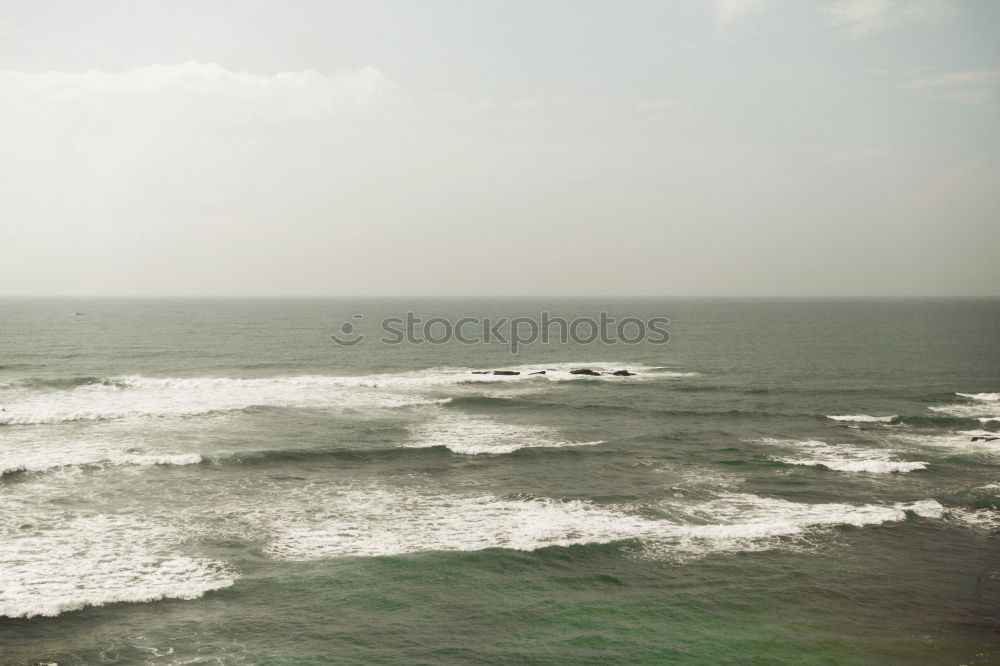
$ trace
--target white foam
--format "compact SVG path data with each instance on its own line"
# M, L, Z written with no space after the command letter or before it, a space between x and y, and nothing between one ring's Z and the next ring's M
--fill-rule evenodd
M1000 510L987 508L975 510L971 509L951 508L947 510L947 517L970 527L988 532L994 534L1000 532Z
M891 452L848 446L834 446L822 441L814 440L793 440L763 439L758 442L786 446L797 450L797 455L785 456L770 456L772 459L789 464L805 466L821 466L831 470L844 472L886 474L891 473L905 473L926 468L929 463L922 461L899 461L892 458Z
M702 554L721 551L767 548L777 545L772 538L798 536L817 528L846 524L860 526L904 519L907 510L938 518L942 508L936 501L889 505L805 504L729 492L694 509L680 505L666 505L661 509L674 512L670 519L650 518L634 507L604 506L582 501L560 501L552 499L504 499L495 497L403 492L392 488L348 489L294 516L277 516L271 526L273 537L264 550L277 559L304 560L351 556L364 557L431 551L470 551L496 547L529 551L552 546L639 540L647 554L663 556Z
M203 461L196 448L204 437L199 425L164 421L149 422L144 425L141 436L136 432L134 424L118 421L107 421L83 430L61 426L42 426L31 428L13 428L0 431L0 475L16 471L46 471L67 466L102 465L194 465Z
M604 441L573 442L560 439L556 431L548 427L507 424L488 418L475 418L462 415L445 415L433 421L411 427L411 440L405 446L414 447L444 446L456 453L472 455L485 454L505 454L527 447L558 447L596 445Z
M106 383L89 384L71 389L21 392L15 396L5 395L6 412L0 412L0 425L24 425L136 417L175 417L242 409L252 406L376 408L390 408L440 403L445 400L376 389L376 382L367 383L359 378L345 378L313 376L248 379L214 378L155 378L133 376L116 378Z
M210 535L227 535L253 542L265 539L264 554L276 559L295 560L392 555L433 551L471 551L497 547L529 551L550 546L619 542L635 556L680 561L713 553L799 547L817 542L834 525L865 526L904 519L907 510L929 517L941 517L941 506L932 500L907 504L806 504L730 491L696 480L690 490L649 507L630 504L603 505L585 501L494 496L443 489L422 479L419 485L347 484L324 479L302 484L261 479L240 484L238 494L228 484L197 484L182 490L191 504L177 528L174 504L168 496L158 503L145 503L142 517L94 511L84 514L64 506L107 504L107 499L78 468L63 468L38 481L0 490L5 510L0 516L0 567L4 582L0 595L0 614L17 617L56 614L90 605L174 598L189 599L232 584L236 576L226 564L187 551L186 546Z
M862 415L827 415L826 418L836 421L847 422L880 423L890 423L899 417L894 415L888 416L873 416L861 414Z
M691 371L680 371L674 370L668 367L656 366L643 368L646 370L659 376L674 377L687 377L700 376L702 373Z
M841 461L820 459L812 461L800 461L795 464L812 465L821 465L833 470L847 472L861 472L885 474L890 473L905 473L917 470L926 469L928 463L921 461L906 462L902 461L880 460L853 460Z
M956 395L974 400L985 401L1000 401L1000 393L980 393L974 394L960 393L956 393Z
M184 535L165 526L126 516L98 515L79 516L56 522L51 515L38 519L42 524L16 525L28 518L10 519L0 532L0 569L3 573L3 584L0 588L0 616L14 617L51 616L85 607L118 602L146 602L164 598L194 599L209 591L233 585L235 577L223 563L183 554L176 549Z
M201 455L194 453L143 452L130 451L126 444L109 441L90 441L41 439L27 442L15 440L11 442L0 440L0 475L21 471L43 471L63 466L72 465L106 464L113 465L190 465L202 463Z
M839 525L848 525L859 527L903 520L907 510L927 518L942 518L943 508L937 501L929 499L910 503L897 503L889 505L854 505L838 503L807 504L743 493L726 493L716 499L697 506L693 511L686 507L692 520L703 520L706 524L681 528L677 541L662 540L654 544L653 552L663 555L672 548L692 551L696 553L735 550L748 551L769 549L777 546L789 538L801 538L816 530Z
M198 454L188 453L190 454L129 454L118 460L111 460L112 463L127 464L152 465L190 465L202 463L202 457Z
M996 434L983 430L969 430L967 431L955 431L946 433L912 432L896 432L891 435L891 441L898 442L909 447L917 447L951 453L958 451L990 456L1000 455L1000 441L985 442L981 441L973 442L972 438L976 436L996 436Z
M966 435L971 439L973 437L1000 437L1000 433L990 431L983 429L976 429L974 430L968 430L958 431L959 434Z
M930 411L960 418L978 419L981 423L986 423L992 421L1000 421L1000 405L996 401L984 399L979 399L974 404L952 404L928 407ZM994 395L992 394L978 394L981 395Z
M513 382L526 380L555 382L593 380L601 380L617 383L624 381L646 381L667 378L682 378L698 376L697 372L670 371L664 368L605 361L586 362L531 364L484 369L488 371L497 370L507 370L521 373L516 375L473 374L473 370L468 368L443 368L439 370L449 377L456 371L463 383L496 382ZM597 375L574 375L570 371L585 368L589 369L603 374ZM633 374L629 376L616 376L612 374L619 370L627 370ZM531 374L543 372L545 374Z
M287 376L247 379L219 377L165 378L137 376L116 377L67 389L32 390L8 385L0 391L0 401L7 410L0 413L0 425L29 425L84 420L116 419L134 417L165 417L188 416L260 406L297 407L392 408L445 403L451 398L431 394L437 389L467 385L497 384L510 385L514 382L529 391L541 381L553 382L584 379L602 379L615 382L647 380L665 376L646 367L604 362L516 366L511 369L522 373L514 376L474 374L472 368L434 368L417 372L352 376ZM569 370L578 367L588 367L604 373L627 367L636 375L632 377L591 377L572 375ZM547 370L545 375L528 375L539 370Z

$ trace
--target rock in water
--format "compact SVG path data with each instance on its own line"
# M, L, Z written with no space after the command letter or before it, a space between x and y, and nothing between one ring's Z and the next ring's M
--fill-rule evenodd
M612 375L617 376L633 376L636 374L624 369L621 370L613 371Z
M501 370L496 370L492 373L495 375L503 375L508 376L515 375L519 375L520 373L519 371Z
M575 369L570 371L570 374L576 375L595 376L600 376L601 373L588 368L584 368L582 369Z
M534 372L530 373L527 374L531 375L545 375L547 371L543 370L541 371Z

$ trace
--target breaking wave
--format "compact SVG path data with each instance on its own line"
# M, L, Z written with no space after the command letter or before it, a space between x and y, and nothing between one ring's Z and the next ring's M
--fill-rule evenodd
M926 469L929 463L922 461L905 461L895 460L889 452L848 446L834 446L822 441L814 440L795 441L791 440L766 439L758 441L763 443L789 447L797 451L792 455L773 455L768 457L790 465L823 467L834 471L878 474L903 473Z
M555 429L546 427L505 424L489 418L475 418L458 415L448 415L431 422L419 425L411 429L412 440L405 446L421 448L425 447L444 446L456 453L472 455L485 454L504 454L531 447L559 447L597 445L605 442L601 441L574 442L560 439Z
M472 368L436 368L416 372L354 376L290 376L245 379L220 377L171 378L167 377L123 376L99 379L91 377L62 380L26 380L6 384L0 391L0 401L6 409L0 413L0 425L29 425L138 417L171 417L200 415L263 406L310 408L386 409L445 403L451 398L439 396L441 388L469 385L517 385L530 390L540 382L577 381L587 379L615 382L686 376L692 373L662 373L645 367L631 368L634 377L615 377L609 374L624 365L601 362L585 364L561 364L517 366L509 369L522 374L512 375L475 374ZM606 375L594 377L570 374L570 368L589 367ZM543 370L546 374L530 375Z
M194 599L209 591L229 586L235 582L235 576L223 562L188 556L176 550L183 536L178 530L125 516L93 515L72 519L60 526L36 529L30 534L13 534L7 530L0 542L0 568L3 572L4 584L0 589L0 616L13 617L52 616L86 607L119 602L147 602L167 598Z
M800 537L812 531L839 525L866 526L905 519L908 510L926 517L941 517L943 508L934 500L883 505L805 504L741 493L726 493L695 506L666 503L656 510L666 517L654 518L639 507L603 506L580 500L564 501L544 498L506 499L489 496L468 497L426 494L405 494L393 489L350 490L328 500L317 514L278 517L272 526L273 535L264 551L274 558L290 560L381 556L430 551L471 551L497 547L528 551L547 547L637 540L644 556L671 558L731 551L770 549L780 545L780 539Z
M960 393L956 393L956 395L974 400L985 401L1000 401L1000 393L980 393L974 394Z
M827 415L826 418L831 420L845 422L874 423L894 423L900 418L896 415L886 416L873 416L861 414L859 415Z

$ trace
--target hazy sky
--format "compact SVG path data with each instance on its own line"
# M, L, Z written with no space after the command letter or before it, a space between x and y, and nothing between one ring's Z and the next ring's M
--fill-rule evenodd
M281 2L1 1L0 6L0 294L267 295L1000 295L1000 3L989 0L752 0Z

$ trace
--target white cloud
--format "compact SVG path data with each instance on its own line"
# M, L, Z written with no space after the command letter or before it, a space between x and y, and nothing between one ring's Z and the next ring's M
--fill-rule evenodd
M843 31L850 38L855 39L867 36L892 25L894 18L892 11L894 7L894 0L839 0L824 8L824 12L832 24Z
M904 11L905 18L926 21L935 21L949 17L959 13L955 5L955 0L910 0Z
M952 0L836 0L820 10L827 16L829 23L840 30L850 39L860 39L893 27L905 21L914 20L927 22L940 20L956 13Z
M520 251L525 235L563 246L563 238L545 229L546 222L574 207L586 215L600 216L613 196L603 184L611 177L633 182L608 164L609 140L594 124L605 121L557 99L404 93L376 69L366 68L331 74L315 72L249 73L198 62L144 67L121 72L0 72L0 251L0 292L13 293L314 293L398 293L399 287L445 294L457 275L476 275L479 253L454 252L455 243L481 246L489 252ZM506 283L480 271L481 278L463 279L466 289L500 292Z
M990 105L994 108L1000 108L997 103L1000 98L1000 68L991 70L967 70L910 79L900 85L900 89L925 91L937 98L956 103L973 106L983 106Z
M367 111L397 96L397 87L377 69L370 67L343 71L330 76L311 70L275 73L270 75L233 71L216 64L190 61L172 65L154 65L117 72L96 71L74 72L29 72L0 69L0 97L10 105L33 108L46 107L67 110L71 108L101 108L112 104L119 110L130 105L145 108L166 106L177 111L208 113L212 115L227 114L230 119L281 117L306 117L342 111Z
M258 227L257 237L280 245L279 235L258 230L290 216L346 216L357 208L364 179L398 156L391 141L382 137L392 126L402 97L394 84L375 68L351 69L329 75L314 71L255 73L233 71L214 63L189 62L172 65L154 65L122 71L38 72L0 70L0 181L6 188L0 200L0 231L12 224L23 230L21 251L7 246L0 264L7 264L1 283L19 275L10 256L43 250L50 243L82 256L94 252L107 262L120 255L125 273L134 256L165 256L211 247L211 237L253 238L243 226ZM113 272L90 271L94 291L115 291ZM330 200L326 208L315 202Z
M954 72L936 76L915 79L905 82L901 87L905 89L933 88L959 86L994 86L1000 83L1000 69L994 70L970 70Z
M717 23L720 29L724 29L728 25L747 14L760 9L765 4L764 0L714 0L715 15Z

